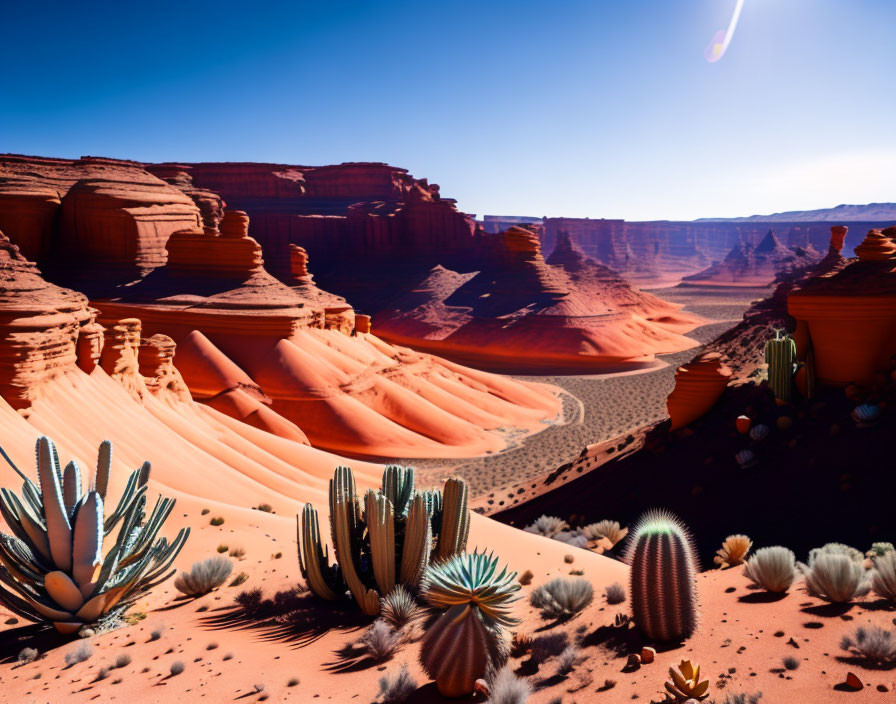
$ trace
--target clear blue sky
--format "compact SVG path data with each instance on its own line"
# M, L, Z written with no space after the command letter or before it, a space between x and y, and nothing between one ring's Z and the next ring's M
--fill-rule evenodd
M387 161L436 182L468 212L642 219L737 215L896 199L896 3L891 0L747 0L726 56L709 64L703 53L715 31L728 25L736 0L647 0L388 2L293 2L6 3L0 14L0 151L70 157L91 154L151 161L245 160L316 164L366 160Z

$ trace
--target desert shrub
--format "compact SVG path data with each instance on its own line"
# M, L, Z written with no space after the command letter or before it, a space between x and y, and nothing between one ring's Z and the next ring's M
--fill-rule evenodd
M185 669L185 664L181 661L174 661L170 667L170 672L171 676L175 676L179 675L183 673Z
M230 549L229 554L231 557L240 558L244 557L247 551L242 547L235 547Z
M781 593L788 590L796 577L796 564L795 557L792 551L780 545L758 549L745 565L744 574L753 584L771 592Z
M422 610L413 597L402 585L398 585L381 600L381 617L395 629L400 629L410 622L422 616Z
M884 599L891 601L896 601L896 552L891 551L884 554L873 559L873 566L871 572L871 582L872 588L877 595Z
M210 514L210 509L206 508L203 508L201 511L201 515L207 515L209 512Z
M153 641L159 640L163 634L163 626L160 625L154 628L150 633L150 640Z
M599 522L587 525L582 528L582 532L588 540L595 541L605 539L615 546L618 543L628 534L628 528L622 528L618 521L604 520Z
M543 515L534 522L523 530L529 532L544 536L544 537L553 538L559 533L568 529L569 527L565 521L557 517Z
M892 543L888 542L875 542L866 553L866 557L871 558L881 557L889 553L893 553L896 549Z
M486 704L525 704L531 694L529 683L515 675L510 667L504 667L495 675L490 684L490 696Z
M246 612L250 614L255 613L261 608L263 601L263 591L259 588L254 588L249 590L245 590L239 593L235 598L236 603Z
M533 590L530 596L530 604L541 611L542 618L568 619L580 612L593 601L593 587L587 580L579 578L575 579L557 578Z
M730 692L726 694L723 704L757 704L762 697L761 691L753 694L737 693Z
M800 665L800 661L795 657L792 656L788 656L783 659L782 663L786 670L792 671L798 669Z
M71 651L66 654L64 659L66 664L70 666L86 661L93 655L93 649L88 643L82 642Z
M844 636L841 641L841 648L856 657L878 667L896 663L896 633L874 626L858 626L851 636Z
M110 667L101 667L98 671L95 677L94 681L98 681L105 680L109 675L110 671Z
M123 668L129 665L133 661L130 655L126 653L121 653L115 657L114 668Z
M800 564L800 568L805 577L808 594L833 602L844 603L866 594L870 591L870 580L861 562L856 562L850 554L836 551L822 552L813 551L815 557L811 557L809 566Z
M223 553L227 553L229 550L229 546L228 546L224 544L218 544L220 545L216 548L217 552L223 554Z
M617 582L606 587L605 594L608 604L614 605L622 603L625 601L626 597L625 589L622 584Z
M573 671L577 665L581 662L582 656L578 648L574 645L570 645L563 650L558 657L557 662L557 673L560 675L566 675Z
M217 642L211 642L209 643L208 643L205 649L208 651L216 650L219 646Z
M249 576L246 572L241 572L230 582L229 586L234 587L238 586L242 584L248 580Z
M223 524L226 520L222 517L218 516L211 519L210 520L210 525L217 527L223 525Z
M398 671L393 671L382 676L379 680L379 690L377 700L380 704L401 704L406 701L417 688L417 681L410 675L407 664L403 663Z
M31 648L26 647L18 654L17 659L19 662L28 663L32 662L37 659L39 653L37 649Z
M200 596L209 592L223 584L232 572L232 562L221 556L216 556L193 564L189 572L181 572L175 580L174 585L179 591L189 596Z
M289 687L294 687L299 685L300 683L300 679L296 677L293 677L288 680L287 685Z
M530 570L525 570L518 578L519 583L524 586L530 585L534 577L534 573Z
M383 619L377 619L368 629L359 641L373 660L379 662L390 659L402 641L401 634Z
M572 531L561 531L554 535L553 539L564 543L572 547L576 547L586 549L590 546L590 541L585 537L580 528Z
M714 562L722 568L735 566L743 563L753 543L748 536L740 534L728 536L714 558Z
M572 564L574 561L574 556L571 554L568 554L564 555L564 562L567 564Z
M530 648L532 661L536 664L541 664L551 657L558 655L564 651L569 644L569 638L567 634L563 632L558 632L554 633L544 634L533 639Z
M808 563L810 567L821 555L842 555L859 564L863 564L865 557L860 551L844 544L838 543L828 543L820 548L816 548L810 551Z
M512 657L519 658L531 651L533 640L531 634L520 632L515 632L512 636L510 648L510 654Z
M257 508L257 510L268 513L272 513L273 509L271 505L266 503L261 503Z

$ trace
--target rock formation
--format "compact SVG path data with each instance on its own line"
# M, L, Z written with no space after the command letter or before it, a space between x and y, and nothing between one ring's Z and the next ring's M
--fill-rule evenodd
M770 229L761 242L755 246L741 239L722 261L717 262L700 272L683 278L682 283L694 285L733 286L770 286L779 274L797 269L816 262L822 258L810 243L807 247L785 247Z
M437 265L414 290L396 299L372 318L377 334L393 342L410 345L481 367L508 370L611 370L642 369L658 365L655 355L688 349L697 343L679 334L698 325L697 318L678 313L678 307L636 291L606 268L587 260L571 246L568 238L562 239L547 263L543 258L538 234L525 228L513 227L494 236L497 245L492 265L481 272L464 274Z
M700 355L691 362L678 368L675 375L675 386L667 401L667 407L671 422L670 429L675 430L688 425L708 412L722 395L732 375L731 369L726 366L718 353L709 352Z

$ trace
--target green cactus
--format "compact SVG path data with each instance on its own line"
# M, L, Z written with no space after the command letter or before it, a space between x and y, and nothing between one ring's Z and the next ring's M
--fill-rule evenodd
M415 588L434 554L446 558L465 550L469 526L466 483L459 479L448 479L445 488L445 498L440 491L416 492L414 488L414 469L392 465L384 469L381 491L368 490L365 494L361 513L352 470L338 466L331 481L329 494L331 534L336 564L330 564L329 555L320 535L317 513L310 503L304 506L301 523L297 522L300 569L311 591L323 599L334 600L343 597L347 589L367 615L379 614L381 596L390 593L398 583Z
M484 678L488 672L499 669L507 659L508 647L507 629L519 623L512 615L510 605L519 598L514 594L521 588L514 573L508 573L505 567L498 573L498 559L489 554L465 553L428 567L421 586L422 594L429 604L445 611L433 625L428 628L421 648L420 661L428 675L434 679L441 694L450 698L472 694L477 679Z
M792 399L793 385L793 377L797 355L796 345L792 337L780 330L776 330L775 338L766 343L764 354L765 360L768 365L768 382L777 399L788 402Z
M102 443L94 488L84 492L80 468L73 460L61 471L56 447L47 437L40 437L36 447L38 484L27 478L1 449L0 453L24 481L22 499L9 489L0 489L0 512L14 535L0 534L0 602L14 613L30 621L52 623L61 633L72 633L89 624L113 622L150 589L175 574L170 568L189 535L189 529L182 529L172 543L155 537L174 506L174 500L159 497L148 521L145 514L149 462L131 474L116 509L104 518L104 500L111 458L111 444ZM104 558L102 552L103 541L121 521L114 547Z
M672 514L662 511L650 511L639 520L628 548L627 559L631 567L631 603L635 623L645 636L653 640L665 642L689 638L697 628L698 600L696 586L697 563L691 539L685 526Z

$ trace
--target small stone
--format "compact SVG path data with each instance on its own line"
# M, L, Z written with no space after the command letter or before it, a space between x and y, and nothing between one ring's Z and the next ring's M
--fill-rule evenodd
M649 664L654 662L655 657L656 653L655 649L651 647L643 647L640 655L640 659L641 663L645 664Z
M849 672L846 678L846 686L856 691L862 690L864 686L860 679L853 673Z
M883 684L879 684L878 686L877 684L877 691L882 692L887 692L889 691L887 687Z
M639 655L634 653L629 655L626 663L625 670L636 670L640 668L641 664L641 659Z

